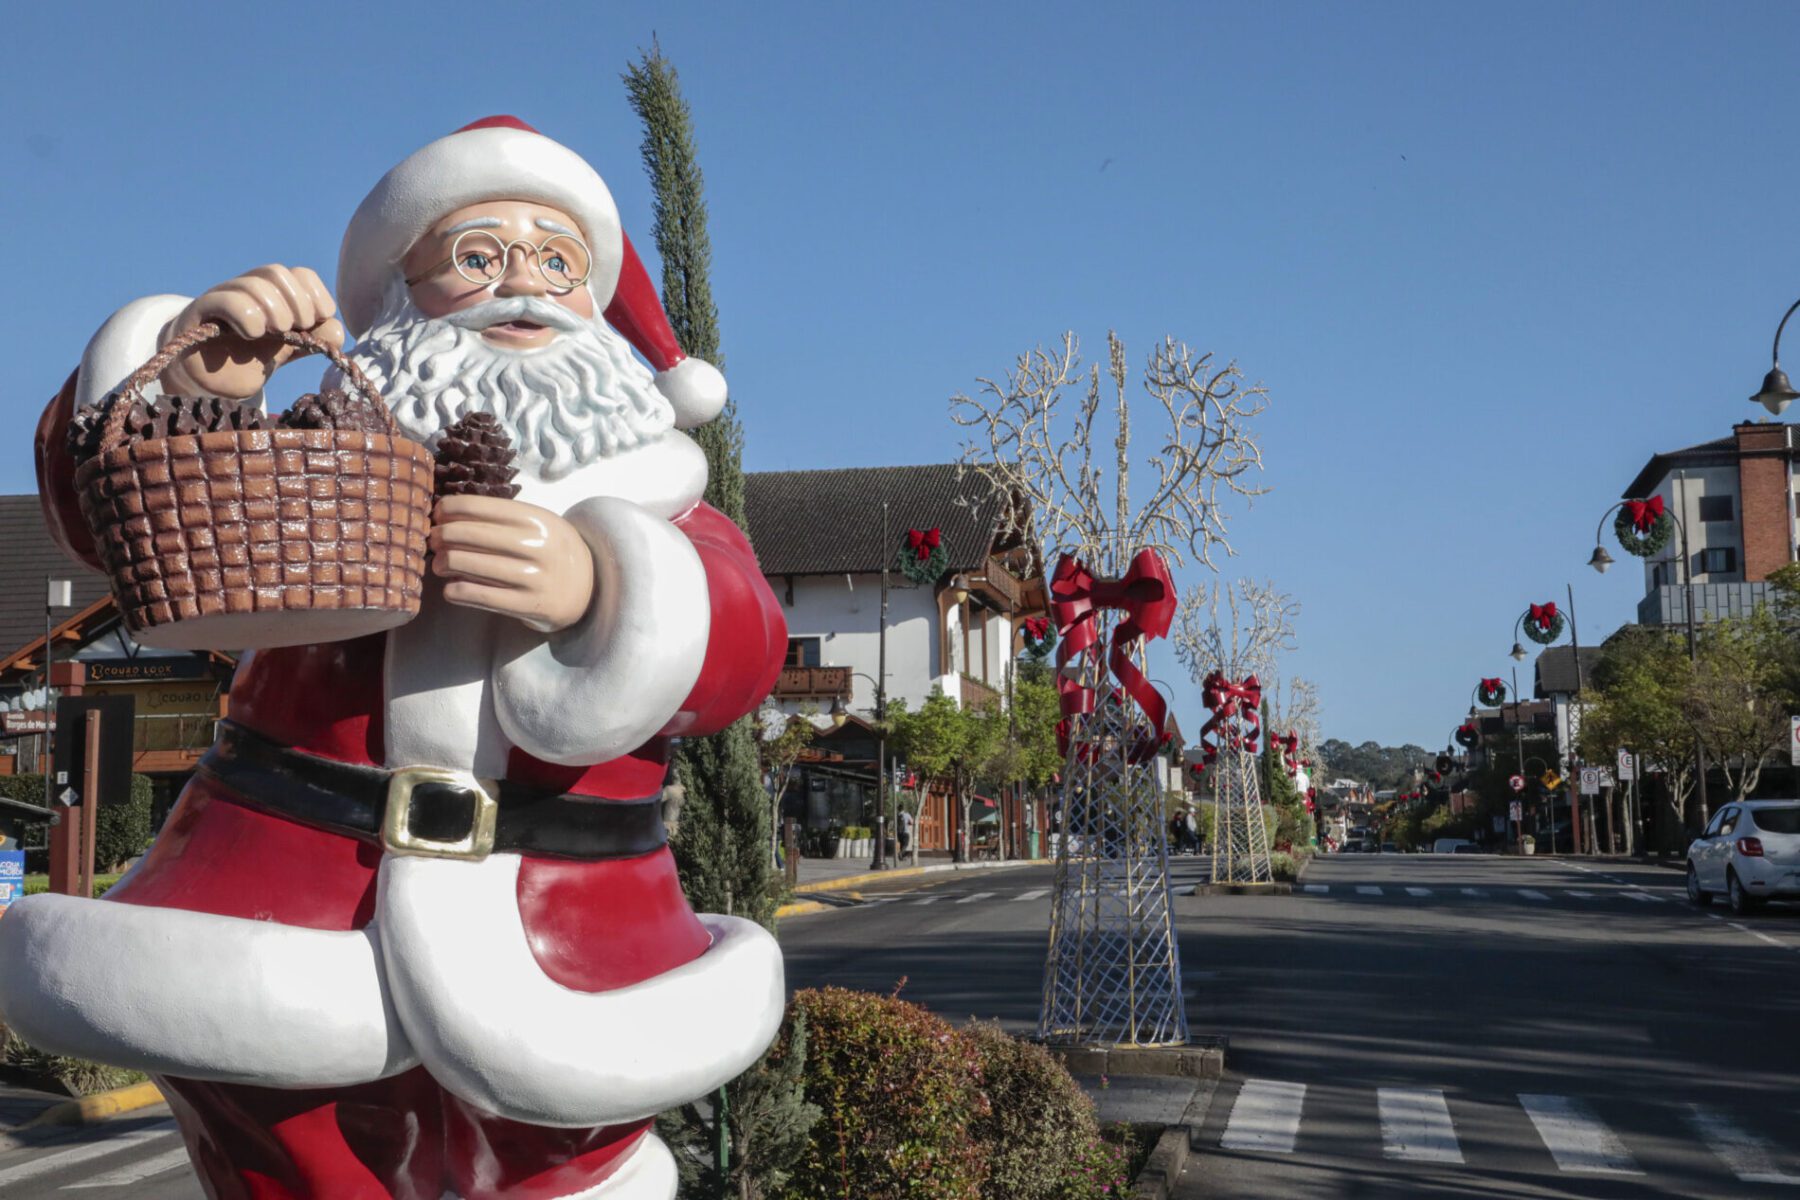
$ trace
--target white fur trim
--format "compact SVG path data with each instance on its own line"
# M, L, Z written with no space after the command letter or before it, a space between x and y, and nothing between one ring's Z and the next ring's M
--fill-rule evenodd
M426 1067L443 1087L481 1109L512 1120L566 1128L640 1120L708 1093L752 1065L777 1034L786 998L781 951L772 936L751 921L716 915L700 915L713 944L695 960L636 985L588 994L549 980L533 955L517 910L518 856L498 853L479 863L416 857L388 857L379 872L378 918L393 999Z
M679 1179L678 1168L668 1147L652 1134L645 1133L610 1175L593 1187L565 1195L556 1200L675 1200ZM446 1192L440 1200L465 1200L454 1193Z
M582 501L599 496L609 496L631 501L649 513L671 520L688 512L703 496L708 477L705 455L690 436L670 430L656 440L595 461L556 481L547 481L520 474L518 498L562 515Z
M458 132L430 143L401 161L377 183L352 216L341 247L337 279L337 298L346 326L359 337L376 318L387 281L418 238L440 219L459 208L484 201L516 199L551 204L572 214L594 255L589 285L599 310L606 308L616 287L623 254L622 232L615 203L604 181L581 156L543 135L502 126Z
M547 638L514 621L500 627L495 640L492 698L498 722L513 743L543 761L569 765L603 763L637 748L667 725L691 692L704 660L711 614L706 574L693 544L672 523L624 500L602 496L580 502L563 515L591 547L595 568L594 598L587 615L573 627Z
M190 303L190 298L170 293L142 298L126 305L114 313L93 336L83 353L75 396L76 409L93 406L121 384L123 380L155 354L160 345L160 331ZM151 396L160 395L160 388L153 384L147 391Z
M724 376L711 364L695 358L685 358L668 369L654 375L655 386L671 404L676 412L676 427L683 430L694 428L713 420L723 410L728 398L728 389Z
M293 1088L349 1085L398 1074L418 1062L385 990L375 929L347 932L307 929L264 921L44 893L19 901L0 922L0 1019L41 1049L179 1077Z

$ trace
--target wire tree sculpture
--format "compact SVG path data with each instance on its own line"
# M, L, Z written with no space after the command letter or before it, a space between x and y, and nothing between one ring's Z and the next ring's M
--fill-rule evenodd
M1272 584L1241 580L1232 585L1221 582L1191 588L1180 612L1174 640L1177 657L1200 686L1212 715L1200 734L1213 784L1212 878L1216 883L1265 884L1273 882L1257 759L1260 738L1277 734L1260 727L1265 681L1273 682L1280 654L1295 648L1293 623L1300 605Z
M1129 576L1153 553L1172 605L1174 585L1166 570L1192 560L1211 567L1215 552L1232 553L1221 499L1261 495L1251 476L1263 463L1251 423L1267 402L1261 386L1246 386L1235 362L1222 366L1169 337L1152 349L1138 382L1153 418L1136 426L1155 430L1135 502L1132 482L1133 394L1123 341L1109 331L1105 365L1083 366L1076 337L1066 332L1058 348L1022 354L1004 380L981 379L977 395L952 398L952 417L967 433L961 463L1007 499L1009 532L1037 543L1058 567L1052 608L1097 577ZM1046 1042L1143 1046L1185 1043L1188 1035L1179 959L1169 907L1162 792L1146 752L1161 735L1161 701L1143 698L1141 639L1115 656L1070 651L1070 629L1059 628L1059 689L1064 697L1064 788L1039 1032ZM1103 648L1125 618L1101 609L1076 641Z

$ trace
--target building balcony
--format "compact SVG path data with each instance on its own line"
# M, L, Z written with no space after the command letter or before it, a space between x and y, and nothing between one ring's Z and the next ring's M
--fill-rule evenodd
M771 694L778 699L806 699L827 700L837 698L848 701L851 695L852 679L851 668L846 666L789 666L782 668Z
M979 708L990 705L999 706L1001 698L1000 693L993 687L967 676L960 676L961 703L964 708Z

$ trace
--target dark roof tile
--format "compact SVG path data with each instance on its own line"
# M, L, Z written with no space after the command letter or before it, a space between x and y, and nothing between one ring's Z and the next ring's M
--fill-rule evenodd
M892 562L907 531L940 528L950 570L970 570L982 566L1001 524L1001 496L977 472L963 472L955 463L918 466L850 468L752 473L745 476L746 524L762 570L769 576L875 572ZM888 539L882 542L882 500L888 501Z
M0 496L0 656L6 655L43 636L47 577L71 579L74 608L54 615L60 622L108 593L106 577L66 557L50 536L37 495Z

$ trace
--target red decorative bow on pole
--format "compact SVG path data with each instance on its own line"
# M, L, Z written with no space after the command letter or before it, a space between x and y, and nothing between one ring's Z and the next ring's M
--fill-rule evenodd
M1023 628L1029 637L1035 641L1042 641L1047 635L1050 629L1048 618L1040 617L1026 618L1023 624Z
M1554 625L1558 616L1558 611L1556 603L1552 601L1541 605L1533 603L1529 605L1529 619L1535 623L1541 630L1548 632Z
M1480 682L1481 691L1484 693L1492 693L1499 690L1504 686L1502 681L1498 678L1483 678Z
M1300 763L1298 755L1299 739L1297 732L1290 731L1282 741L1284 749L1284 764L1290 776L1297 775L1300 768Z
M935 527L927 531L909 530L906 536L909 548L913 550L919 563L928 560L940 544L941 538L940 529Z
M1209 765L1218 758L1219 740L1214 737L1216 731L1223 730L1225 744L1232 749L1241 747L1253 754L1257 752L1257 740L1260 732L1261 684L1255 675L1247 676L1241 683L1232 683L1215 669L1203 682L1203 702L1213 715L1201 729L1200 736L1205 762Z
M1059 559L1050 584L1050 606L1059 634L1057 684L1063 717L1058 727L1059 747L1066 755L1074 718L1094 711L1096 694L1067 665L1099 651L1098 617L1102 609L1119 609L1125 613L1112 632L1107 664L1119 687L1140 707L1155 732L1132 750L1131 761L1138 762L1150 757L1168 740L1166 703L1132 659L1131 651L1136 641L1167 636L1177 607L1177 594L1165 561L1156 552L1146 549L1134 556L1123 578L1099 579L1078 559L1066 554Z
M1657 494L1646 501L1630 500L1625 501L1625 509L1635 529L1641 533L1647 533L1651 531L1664 514L1664 498Z

